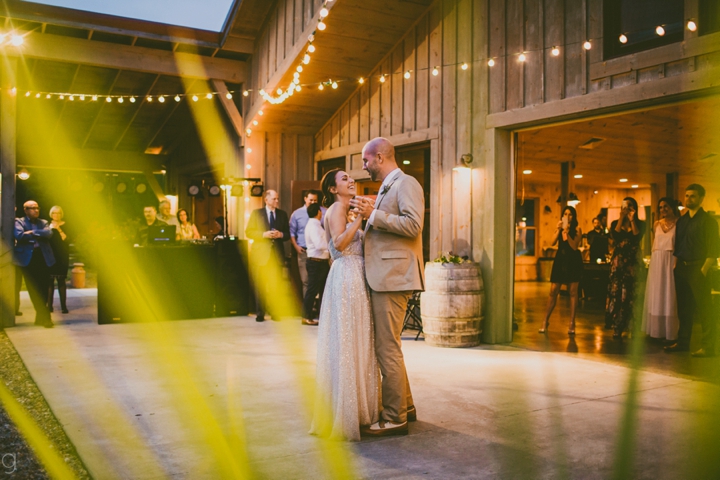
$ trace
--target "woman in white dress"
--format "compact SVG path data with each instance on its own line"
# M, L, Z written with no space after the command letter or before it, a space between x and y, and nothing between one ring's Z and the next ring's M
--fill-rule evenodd
M671 340L676 340L679 327L679 322L677 312L677 303L674 276L674 270L675 258L673 254L676 231L675 225L679 217L679 212L675 200L663 196L658 203L658 209L660 218L655 224L653 229L654 235L646 292L642 325L642 330L652 338Z
M356 194L355 181L345 172L337 169L326 173L322 181L325 206L329 207L325 215L324 225L330 254L333 261L327 280L320 314L317 352L316 385L317 390L313 420L310 433L337 439L360 441L360 425L369 425L378 421L378 367L374 351L374 336L369 294L366 285L364 268L362 218L358 216L348 224L349 202Z

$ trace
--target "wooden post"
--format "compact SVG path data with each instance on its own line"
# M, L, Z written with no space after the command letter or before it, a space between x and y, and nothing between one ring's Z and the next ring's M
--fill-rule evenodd
M15 87L15 73L17 65L17 58L8 58L0 74L0 142L0 173L2 173L0 203L0 328L15 326L15 267L13 263L15 205L16 147L16 121L17 99L11 88Z
M560 206L561 210L565 206L569 197L570 179L570 162L562 162L561 165L561 185Z

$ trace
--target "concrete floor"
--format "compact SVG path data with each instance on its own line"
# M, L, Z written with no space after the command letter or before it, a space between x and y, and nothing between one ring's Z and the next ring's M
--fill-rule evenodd
M487 346L455 350L430 347L409 335L403 346L419 418L406 437L369 440L354 444L323 442L308 434L310 399L304 395L314 376L316 328L300 326L299 321L257 323L248 317L142 324L98 325L94 322L96 305L92 290L71 291L70 315L53 314L57 327L51 330L32 326L31 306L25 297L17 327L6 330L36 382L95 478L230 478L245 474L257 478L300 479L334 478L341 472L352 478L610 478L625 452L630 460L623 476L630 478L719 478L720 389L715 383L668 371L634 370L597 354L587 359L575 353L534 351L520 348ZM328 458L340 463L333 475Z

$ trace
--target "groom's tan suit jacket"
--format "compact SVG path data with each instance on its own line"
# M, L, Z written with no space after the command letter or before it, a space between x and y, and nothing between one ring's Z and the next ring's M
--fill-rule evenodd
M379 292L390 292L424 290L424 278L422 236L424 217L424 196L422 188L415 178L404 173L400 172L379 194L376 201L373 223L367 227L365 239L365 261L367 281L372 290Z

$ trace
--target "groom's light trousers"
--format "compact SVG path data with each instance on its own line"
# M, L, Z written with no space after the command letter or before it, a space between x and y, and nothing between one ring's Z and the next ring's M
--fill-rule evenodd
M382 375L382 409L381 416L383 420L395 423L404 423L407 419L407 408L414 405L408 380L401 345L401 336L404 317L408 301L413 292L409 291L395 292L378 292L371 290L371 300L374 320L375 346L376 355Z

